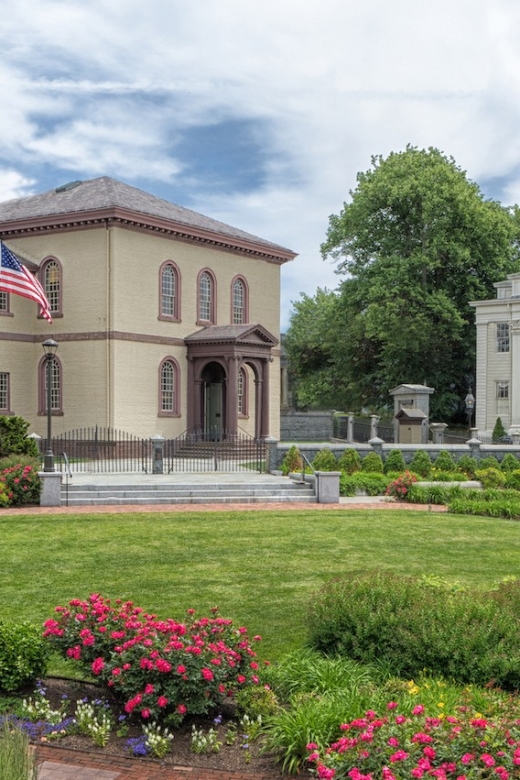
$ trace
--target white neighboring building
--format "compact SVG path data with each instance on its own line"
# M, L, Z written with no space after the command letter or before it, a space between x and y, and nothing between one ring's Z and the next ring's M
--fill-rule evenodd
M491 435L498 417L500 417L505 429L511 433L520 433L520 272L508 275L507 280L495 284L497 297L491 300L471 302L476 312L477 343L476 362L476 410L475 425L480 435L484 434Z

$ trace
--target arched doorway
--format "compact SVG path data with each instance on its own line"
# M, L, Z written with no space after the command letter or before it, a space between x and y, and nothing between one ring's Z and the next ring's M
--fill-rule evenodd
M201 376L201 400L202 406L201 413L202 427L205 439L212 441L220 441L224 436L226 429L226 372L220 363L213 361L204 366Z

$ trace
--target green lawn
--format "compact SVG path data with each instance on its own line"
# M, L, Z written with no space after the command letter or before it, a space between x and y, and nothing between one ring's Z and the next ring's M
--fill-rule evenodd
M194 607L201 616L218 604L221 613L264 637L262 656L273 659L301 644L305 637L305 612L309 595L327 580L344 572L379 567L402 573L431 573L484 588L507 576L520 576L520 525L512 521L411 511L311 511L300 511L270 511L11 516L0 517L0 619L29 619L40 622L50 616L55 605L97 591L113 598L129 599L162 617L182 618L186 608Z

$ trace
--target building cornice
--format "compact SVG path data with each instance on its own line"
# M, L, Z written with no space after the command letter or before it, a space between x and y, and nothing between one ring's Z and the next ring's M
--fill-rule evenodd
M199 227L189 226L173 220L137 213L129 209L118 207L109 208L43 217L30 217L19 220L6 220L0 224L0 238L7 240L37 234L52 232L68 232L86 229L120 227L146 233L151 233L193 244L204 244L218 250L256 257L265 261L280 265L295 258L297 254L283 248L221 233Z

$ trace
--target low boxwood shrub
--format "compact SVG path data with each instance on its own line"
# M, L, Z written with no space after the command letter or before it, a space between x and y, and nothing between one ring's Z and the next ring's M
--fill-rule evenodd
M364 457L361 462L361 470L364 472L376 473L383 474L384 469L382 457L376 452L371 452Z
M410 471L422 477L427 478L430 474L432 466L429 454L423 450L417 450L409 466Z
M26 621L19 623L0 621L0 689L9 692L15 691L32 683L38 678L45 675L49 651L48 645L42 638L40 628Z
M401 450L395 449L389 452L384 462L384 470L385 474L392 473L403 473L406 469L406 464L403 457Z
M353 474L361 469L361 459L359 453L354 448L347 448L339 458L337 464L338 469L348 474Z
M505 483L506 479L505 474L496 468L489 467L484 469L478 469L476 472L476 479L480 481L484 489L502 487Z
M509 471L505 475L505 479L504 488L513 490L520 491L520 469Z
M315 471L334 471L338 470L338 466L337 461L333 453L330 449L326 448L319 451L314 458L312 462L312 466Z
M376 473L364 472L360 472L350 475L346 474L342 474L340 478L340 496L352 497L364 491L368 496L384 495L390 480L388 476Z
M447 472L452 472L456 470L456 466L454 461L450 453L445 450L441 450L438 454L433 463L434 468L440 471Z
M512 453L506 453L500 464L501 470L506 473L520 469L520 460Z
M489 468L500 469L500 464L498 460L495 456L487 456L483 458L478 462L478 470L484 470Z
M520 615L504 608L488 593L473 592L430 584L426 579L396 575L388 572L377 571L360 574L354 572L326 584L311 600L308 617L309 645L327 655L339 654L367 664L385 663L404 679L413 679L424 671L463 683L487 685L492 679L497 686L513 691L520 687Z
M478 467L477 461L474 457L467 455L463 455L458 461L456 465L458 471L459 471L470 480L475 479L475 473Z
M281 467L282 474L286 476L290 473L297 472L301 472L303 467L303 460L300 451L296 445L292 445L287 452L282 462Z

